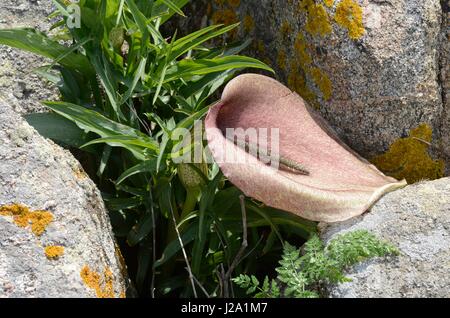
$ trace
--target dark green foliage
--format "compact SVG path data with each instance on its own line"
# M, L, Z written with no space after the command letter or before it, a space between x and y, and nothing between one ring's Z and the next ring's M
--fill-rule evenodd
M398 249L388 243L379 240L372 234L363 230L359 230L341 235L332 240L326 247L316 234L304 246L302 256L300 250L286 242L284 246L282 257L276 270L278 274L276 279L265 278L262 287L256 277L242 274L232 280L239 286L246 290L247 294L253 294L257 292L254 297L286 297L303 298L320 297L316 288L326 283L341 283L350 280L344 276L343 271L346 267L350 266L369 258L391 255L398 255Z

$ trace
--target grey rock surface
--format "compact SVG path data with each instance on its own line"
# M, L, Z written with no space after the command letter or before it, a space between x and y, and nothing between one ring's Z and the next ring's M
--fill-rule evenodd
M0 46L0 297L115 297L124 296L127 287L125 266L115 242L107 211L97 188L70 153L42 137L22 119L21 114L44 110L39 101L57 98L55 90L33 74L33 69L46 61L33 55ZM51 11L51 1L15 0L2 0L0 4L0 28L27 26L33 26L42 30L49 29L46 17ZM11 213L11 207L25 206L32 213L43 210L53 218L40 236L33 232L33 225L41 221L34 219L26 220L32 224L21 224L21 219ZM59 258L53 259L47 257L45 248L51 246L64 247L64 252Z
M450 153L450 105L448 101L448 0L318 0L242 0L199 0L192 4L192 9L185 9L195 17L181 20L181 30L185 30L197 22L196 28L201 24L242 22L238 34L240 38L253 37L253 46L248 53L261 59L272 66L277 72L277 77L318 109L349 145L367 159L386 151L392 143L423 123L428 124L433 130L433 143L439 150L432 153L433 157L445 160L448 168L450 161L442 152ZM362 26L349 28L338 22L339 11L352 20L360 10Z
M386 195L376 203L370 211L360 217L344 222L330 225L322 224L321 236L326 242L337 235L350 231L365 229L398 247L400 251L400 256L373 259L355 266L347 270L346 275L353 281L335 286L328 286L329 297L389 297L450 297L450 178L445 178L435 181L419 183L390 193Z
M48 60L26 52L0 45L0 96L13 106L16 111L22 114L46 111L45 107L41 104L40 100L53 100L57 98L57 91L51 84L42 80L33 70L45 64L49 64ZM47 31L51 25L50 21L46 18L52 11L52 1L48 0L2 0L0 3L0 29L23 27L34 27L41 31Z
M17 225L13 217L6 214L0 216L0 297L94 297L100 295L82 279L82 270L88 268L91 278L97 274L100 279L99 290L109 296L121 296L126 290L123 265L120 260L120 254L116 248L107 211L96 187L70 153L42 137L19 116L6 101L0 99L0 214L4 207L13 204L21 204L33 210L44 210L53 214L53 220L41 236L35 235L28 226L24 228ZM59 259L53 260L47 258L43 248L54 245L64 247L64 253ZM108 291L108 283L112 279L113 291Z

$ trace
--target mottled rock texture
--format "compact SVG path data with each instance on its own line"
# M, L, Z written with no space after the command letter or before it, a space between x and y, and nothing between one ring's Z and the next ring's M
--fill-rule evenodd
M0 45L0 96L8 101L9 104L14 106L14 109L21 114L45 111L45 107L40 102L41 100L52 99L57 99L56 90L47 82L42 81L33 71L49 61L32 54ZM47 17L52 11L52 0L2 0L0 3L0 28L33 27L41 31L47 31L51 25Z
M108 215L98 190L69 152L38 135L5 101L0 99L0 293L0 297L62 297L119 296L125 292L124 268L115 245ZM52 221L45 227L41 235L34 230L34 226L42 220L30 217L31 224L24 227L20 226L21 211L14 213L13 209L18 203L33 211L45 211L50 213ZM57 259L48 259L44 249L49 246L64 246L64 254ZM88 268L91 275L86 274Z
M124 297L126 289L126 271L112 232L107 211L97 188L70 153L42 137L21 118L20 114L43 110L39 101L56 97L55 91L47 86L31 72L45 61L32 55L0 46L0 297ZM2 0L0 4L0 28L23 26L36 26L40 29L48 28L46 17L50 11L51 1Z
M450 297L450 177L434 181L419 183L388 194L378 201L368 213L349 221L322 227L322 238L328 241L338 234L361 229L368 230L381 238L390 242L399 248L401 255L393 257L373 259L349 269L346 274L353 281L336 286L329 286L328 292L331 297Z
M192 8L185 9L195 17L180 22L183 30L194 24L242 22L239 32L230 38L250 37L254 39L250 54L260 58L276 69L278 78L316 107L351 147L369 159L387 151L394 142L422 124L426 124L432 129L434 149L429 149L433 158L445 160L448 172L450 160L443 152L450 153L450 105L448 101L448 0L293 0L203 0L192 2ZM395 168L402 169L403 162L399 159ZM434 178L424 172L422 178ZM416 169L422 169L419 162Z

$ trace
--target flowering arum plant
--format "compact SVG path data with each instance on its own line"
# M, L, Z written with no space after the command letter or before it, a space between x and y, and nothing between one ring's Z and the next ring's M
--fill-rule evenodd
M209 149L226 177L247 195L273 207L289 211L309 220L329 222L342 221L361 214L371 207L383 194L405 186L406 181L399 181L384 175L375 167L359 156L346 146L319 115L309 108L301 97L280 83L268 77L254 74L246 74L237 77L226 86L219 103L211 108L205 120L205 125ZM269 164L267 157L278 160L278 165ZM252 152L256 148L265 156ZM273 138L265 138L270 130ZM234 143L236 136L241 142ZM229 138L230 130L234 135Z

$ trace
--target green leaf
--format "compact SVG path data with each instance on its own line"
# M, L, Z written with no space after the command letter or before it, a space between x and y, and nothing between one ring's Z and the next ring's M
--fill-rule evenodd
M120 138L126 139L132 137L140 139L150 146L154 142L147 136L139 131L127 126L108 119L99 113L74 104L62 102L45 102L44 104L60 115L74 122L82 129L93 132L104 138L112 137L118 140L115 142L109 142L110 145L124 147L133 153L135 157L141 160L145 159L143 148L123 141L118 142Z
M138 83L139 79L141 79L145 74L145 70L147 59L143 58L140 62L138 68L135 73L133 80L130 86L124 95L123 96L120 105L124 104L133 94Z
M149 137L137 130L109 119L97 112L75 104L64 102L58 102L48 101L43 103L51 109L62 116L77 123L80 128L94 132L103 137L120 136L118 135L139 137L145 140L149 140Z
M87 58L83 55L72 52L68 53L71 49L64 46L55 41L52 40L43 34L31 29L24 28L22 29L6 29L0 30L0 44L6 45L40 55L54 60L60 58L59 63L67 68L76 70L89 75L93 75L93 69Z
M124 146L126 149L128 145L138 146L143 148L152 150L156 155L159 151L159 144L153 141L148 138L144 139L139 137L131 136L114 136L112 137L106 137L93 140L83 145L82 144L82 148L95 144L104 143L114 146Z
M78 148L79 147L88 141L86 133L71 121L59 115L51 113L38 113L34 114L25 115L26 121L38 131L43 136L64 144L70 146Z
M170 60L174 60L182 55L187 52L197 47L203 43L209 40L219 36L232 30L239 26L239 23L238 23L227 26L219 25L215 25L204 28L190 34L180 39L175 42L172 54ZM220 28L217 30L215 29Z
M158 1L163 3L169 8L180 15L184 17L185 17L184 13L183 12L178 5L173 2L170 0L160 0Z
M97 176L101 177L102 176L110 158L112 150L111 146L107 145L105 145L100 162L100 164L97 172ZM83 145L82 147L84 147Z
M169 260L178 253L181 249L180 243L178 238L168 244L165 249L160 259L157 260L154 265L154 268L158 268ZM190 224L188 228L181 234L181 238L184 246L185 246L194 240L196 236L197 228L198 224L194 223Z
M127 198L120 198L106 199L105 197L105 202L108 209L114 211L129 209L138 207L142 205L143 203L143 198L139 196L135 196L137 197Z
M242 56L227 56L213 59L185 60L180 61L179 63L169 69L166 76L165 83L184 78L191 77L197 75L202 75L234 69L253 68L263 69L271 72L275 72L269 66L253 58Z
M140 163L128 169L122 173L119 177L116 182L117 185L120 184L128 178L134 175L141 173L154 173L156 170L156 160L154 159L150 159L152 160L147 160Z
M128 234L127 238L127 242L129 246L134 246L139 243L152 232L152 216L150 213L146 213L130 231Z

